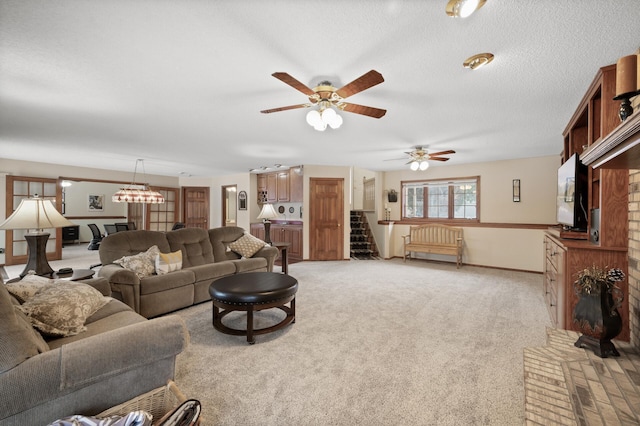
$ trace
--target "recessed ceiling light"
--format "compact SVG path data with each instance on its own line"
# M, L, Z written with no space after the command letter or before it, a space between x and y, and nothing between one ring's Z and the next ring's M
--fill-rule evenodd
M486 0L449 0L446 6L445 10L448 16L455 17L465 18L469 16L484 5L486 2Z
M483 66L489 63L494 59L494 55L490 53L482 53L470 57L465 60L463 64L464 67L474 70Z

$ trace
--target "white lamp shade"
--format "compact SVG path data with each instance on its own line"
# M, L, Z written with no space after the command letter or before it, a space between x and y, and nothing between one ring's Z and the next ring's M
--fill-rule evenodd
M416 161L412 161L410 164L410 169L414 171L418 170L419 166L419 163Z
M324 131L326 129L327 125L321 121L318 124L314 125L314 129L318 131Z
M308 112L306 116L306 120L308 124L315 127L319 122L320 124L322 120L320 114L317 110L312 110Z
M429 163L426 161L421 161L419 165L419 169L422 171L427 170L429 166Z
M337 114L336 113L332 108L328 108L323 111L321 116L322 120L322 122L328 125L333 122Z
M343 121L342 117L340 115L336 114L333 120L329 124L332 129L337 129L342 125Z
M52 228L57 228L69 226L74 226L74 224L61 215L56 209L50 200L47 200L38 197L34 198L23 199L17 209L0 225L0 229L10 230L27 229L33 229L40 230Z
M260 213L257 218L260 219L265 219L267 220L272 219L278 217L278 215L275 210L272 204L266 203L268 204L264 204Z

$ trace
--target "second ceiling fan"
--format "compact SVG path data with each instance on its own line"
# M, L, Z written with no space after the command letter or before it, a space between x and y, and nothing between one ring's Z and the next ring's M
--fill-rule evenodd
M441 161L442 162L447 161L451 158L443 157L446 155L455 154L455 150L447 150L431 153L421 146L417 146L411 151L405 152L408 156L409 161L405 164L409 164L412 170L425 170L429 167L427 160ZM396 160L401 160L406 158L400 158Z
M337 116L331 107L344 111L381 119L386 114L386 110L382 109L345 102L344 99L383 82L384 78L379 72L372 70L337 90L330 81L323 81L312 89L285 72L276 72L271 75L308 96L309 102L305 103L269 109L260 111L265 114L295 109L319 106L319 111L310 111L307 115L307 122L318 130L323 130L328 125L333 128L338 128L342 122L341 118L335 118Z

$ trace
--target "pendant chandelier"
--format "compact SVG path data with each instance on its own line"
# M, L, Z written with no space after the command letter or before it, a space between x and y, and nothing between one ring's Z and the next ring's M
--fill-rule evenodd
M156 191L151 190L146 184L136 184L136 178L138 163L141 163L143 173L143 177L146 181L146 174L144 170L144 159L137 159L134 171L133 180L131 185L128 185L116 192L112 197L112 202L117 203L132 203L155 204L161 204L165 202L163 195Z

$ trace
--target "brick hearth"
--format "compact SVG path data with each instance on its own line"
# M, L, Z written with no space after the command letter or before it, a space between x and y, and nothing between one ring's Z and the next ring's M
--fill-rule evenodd
M600 358L588 350L576 348L574 344L580 334L571 331L548 328L547 333L547 345L543 347L525 348L524 353L525 414L526 425L640 425L640 356L630 344L614 341L621 357L609 358Z

